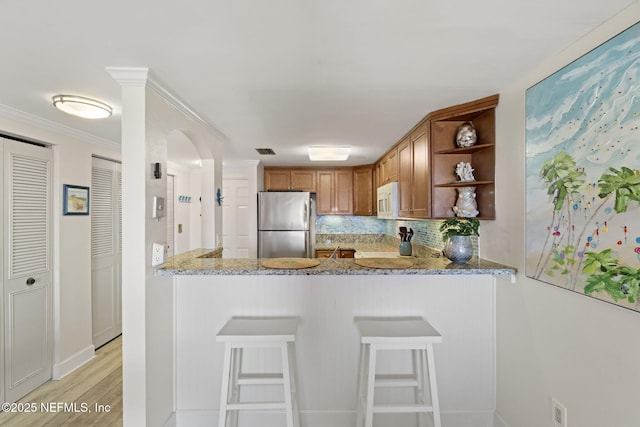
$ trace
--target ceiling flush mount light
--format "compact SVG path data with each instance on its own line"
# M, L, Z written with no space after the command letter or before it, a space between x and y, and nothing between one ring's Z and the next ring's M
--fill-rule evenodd
M349 156L350 152L350 146L310 146L308 149L309 160L314 161L342 161L346 160Z
M52 98L53 106L66 113L84 118L93 119L107 118L107 117L111 116L113 110L110 106L102 102L92 99L84 97L72 95L57 95Z

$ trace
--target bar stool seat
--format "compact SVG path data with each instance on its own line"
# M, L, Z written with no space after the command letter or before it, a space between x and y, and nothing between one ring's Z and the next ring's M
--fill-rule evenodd
M357 427L372 427L374 413L401 413L432 414L434 427L441 427L440 412L436 379L433 344L442 342L442 337L432 325L423 319L411 318L360 319L356 317L355 321L360 335L360 356L358 378L357 413ZM413 364L411 374L376 374L376 365L378 352L389 350L411 350ZM374 404L375 388L408 388L414 388L414 402L403 404Z
M299 418L296 391L295 350L295 342L298 318L244 318L234 317L223 326L216 336L216 341L225 343L219 422L219 427L226 427L228 419L232 419L233 425L237 426L238 420L238 410L283 410L285 414L287 427L299 427ZM282 373L243 372L242 359L243 351L249 348L274 348L279 349L282 363ZM272 402L240 402L240 386L264 386L266 385L282 385L284 389L284 400ZM228 417L229 411L233 411L234 417Z

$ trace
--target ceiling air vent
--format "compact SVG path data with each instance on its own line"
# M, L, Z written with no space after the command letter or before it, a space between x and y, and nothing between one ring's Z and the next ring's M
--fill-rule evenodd
M256 150L259 154L264 155L275 155L275 151L273 149L269 148L256 148Z

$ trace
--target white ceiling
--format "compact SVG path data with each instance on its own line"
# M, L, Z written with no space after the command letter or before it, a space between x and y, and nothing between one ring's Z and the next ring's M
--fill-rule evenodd
M428 112L496 93L540 63L635 1L629 0L539 0L533 1L501 0L268 0L147 0L95 2L83 0L36 1L6 0L0 1L0 114L24 112L29 117L54 121L108 141L120 143L120 88L105 70L105 66L148 67L156 80L225 136L225 161L260 159L271 165L309 164L306 152L307 145L350 145L353 152L346 165L372 163ZM102 121L80 120L53 109L50 100L54 94L75 94L97 98L115 106L115 115ZM273 147L277 156L259 156L256 147Z

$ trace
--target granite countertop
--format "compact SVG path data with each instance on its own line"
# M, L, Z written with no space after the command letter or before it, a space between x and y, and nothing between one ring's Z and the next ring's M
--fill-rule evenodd
M262 267L259 259L227 259L202 257L213 250L198 249L171 257L167 262L156 269L155 274L161 276L188 275L471 275L484 274L510 276L516 274L516 269L511 267L485 260L472 259L466 264L461 265L453 264L436 250L426 249L426 253L419 256L405 257L412 260L414 265L408 268L392 269L366 268L356 264L356 259L316 259L321 263L315 267L299 269L273 269ZM358 246L362 251L365 246Z

